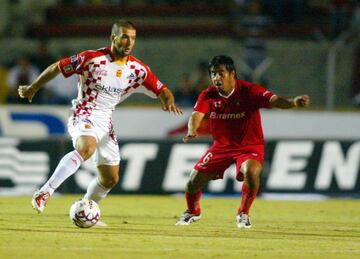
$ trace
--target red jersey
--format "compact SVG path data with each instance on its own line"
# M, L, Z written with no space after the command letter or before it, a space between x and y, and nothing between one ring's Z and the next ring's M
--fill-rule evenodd
M206 89L202 91L193 110L199 112L208 114L210 122L210 131L213 137L215 144L234 146L257 145L264 145L264 139L259 108L271 108L269 100L274 94L261 86L242 80L236 80L235 88L227 97L220 94L215 86L210 86Z

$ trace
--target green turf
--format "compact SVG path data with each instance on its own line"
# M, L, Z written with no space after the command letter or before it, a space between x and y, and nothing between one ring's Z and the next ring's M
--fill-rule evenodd
M70 222L68 212L71 203L81 196L56 196L51 199L45 212L39 215L32 210L30 204L30 197L0 197L0 258L63 258L67 259L90 258L261 258L360 258L360 200L301 201L273 201L257 199L252 210L252 230L237 229L235 222L235 213L240 199L224 198L214 198L202 199L203 218L190 226L173 226L176 220L184 210L185 203L182 197L162 196L121 196L111 195L101 203L102 220L110 225L106 228L79 229Z

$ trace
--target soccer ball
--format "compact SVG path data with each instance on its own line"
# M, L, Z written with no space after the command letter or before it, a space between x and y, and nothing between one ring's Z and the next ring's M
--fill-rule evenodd
M77 227L82 228L89 228L93 226L99 221L100 215L100 211L99 207L95 201L86 199L82 199L72 204L69 215L71 220Z

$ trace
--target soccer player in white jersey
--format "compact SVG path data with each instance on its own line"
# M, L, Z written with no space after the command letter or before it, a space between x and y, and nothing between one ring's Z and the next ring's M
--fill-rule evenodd
M44 70L38 78L30 85L20 85L18 89L19 96L31 101L37 91L50 80L61 72L66 78L74 74L79 74L78 91L78 98L73 100L72 113L69 119L68 130L72 138L74 149L63 157L49 180L34 194L32 201L32 207L40 213L44 211L46 203L55 190L70 176L76 172L83 162L93 156L98 168L98 177L89 184L85 197L98 202L104 198L117 183L119 179L120 157L118 144L112 123L112 114L116 105L124 100L133 93L141 92L154 97L158 97L162 103L163 110L176 114L182 114L181 109L176 106L172 92L158 79L148 66L130 54L134 46L136 38L136 30L133 24L127 21L118 21L112 27L110 47L96 50L88 50L54 63Z

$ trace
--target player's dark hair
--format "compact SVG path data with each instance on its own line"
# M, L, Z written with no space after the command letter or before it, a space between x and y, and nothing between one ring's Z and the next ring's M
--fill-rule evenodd
M224 55L216 55L218 56L214 56L208 66L208 71L210 76L211 74L211 70L220 66L220 65L224 65L227 71L228 70L230 72L234 71L236 77L236 71L233 59L231 57Z
M119 35L121 31L121 28L124 28L136 30L136 29L133 23L129 21L125 20L119 20L113 24L111 34L114 35Z

